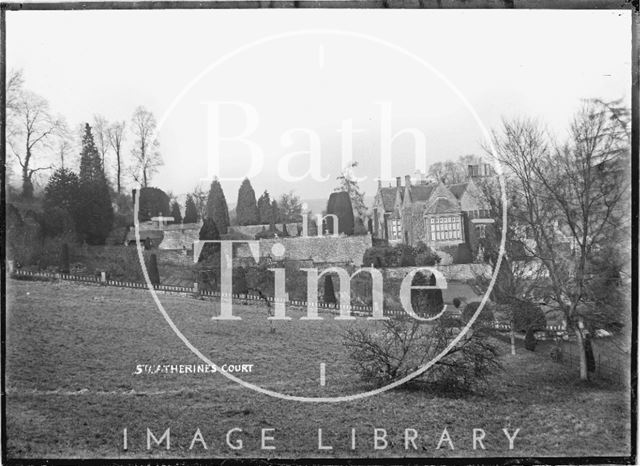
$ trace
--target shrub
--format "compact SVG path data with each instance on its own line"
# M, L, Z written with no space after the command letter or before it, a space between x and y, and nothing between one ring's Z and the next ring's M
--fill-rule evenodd
M400 253L399 266L404 267L412 267L416 265L415 260L414 253L414 249L409 246L404 245L400 245L396 247Z
M366 267L372 265L377 268L385 267L389 267L391 262L394 262L391 258L394 254L393 248L389 246L374 246L366 250L363 256L363 263Z
M151 254L150 257L148 271L150 281L154 285L160 285L160 276L158 268L157 259L156 254Z
M14 260L17 266L30 265L37 264L43 249L43 238L40 223L35 217L35 213L31 213L27 212L24 217L21 217L17 209L8 209L7 214L7 229L6 244L7 258Z
M69 248L67 243L62 244L61 255L61 259L60 272L62 273L66 273L66 274L70 273L70 265L69 252Z
M324 302L329 304L333 304L337 303L337 301L334 290L333 281L330 275L325 275L324 292Z
M473 262L473 256L470 247L467 243L459 243L454 258L454 264L467 264Z
M534 333L534 329L530 327L526 332L524 344L525 348L526 349L533 352L535 350L537 343Z
M169 215L170 211L170 202L169 198L165 192L158 188L152 187L145 187L140 189L139 208L139 221L147 221L160 214L165 215Z
M58 207L51 207L51 208L44 210L41 217L42 229L43 234L48 237L55 237L64 234L75 235L75 223L71 214L68 210Z
M366 382L379 386L398 380L410 374L447 348L449 344L458 332L439 323L435 325L421 323L413 319L396 318L390 320L376 323L366 327L351 326L344 335L343 343L348 350L356 373ZM422 383L429 387L449 393L453 391L474 391L486 386L489 374L500 367L498 359L498 350L485 332L476 331L461 340L446 352L444 356L428 370L413 380L409 384Z
M415 248L404 244L399 244L392 246L387 244L374 246L366 250L363 258L363 262L366 266L383 267L420 266L434 266L440 262L440 257L430 248L423 243L419 243Z
M491 324L494 320L494 316L493 312L488 303L483 307L483 308L474 323L475 325L482 324ZM477 310L481 303L477 301L475 301L467 304L463 310L462 315L464 322L468 322Z
M274 283L274 273L268 270L268 266L264 264L253 267L248 267L245 274L246 284L250 293L256 290L263 294L265 296L273 297Z
M522 302L512 306L513 318L515 331L527 331L531 329L535 331L544 329L546 325L546 318L540 307L530 303Z
M300 263L293 261L285 261L284 267L285 267L286 278L285 287L290 299L305 301L307 300L307 277L306 273L300 270Z
M442 310L443 304L443 295L441 289L411 289L411 301L414 312L422 316L437 314ZM412 281L412 286L436 286L436 277L432 274L428 279L422 272L417 272Z
M415 259L415 266L434 266L439 263L441 259L437 253L423 242L421 241L417 243L414 249Z
M358 217L356 220L353 234L358 236L367 235L369 232L362 219Z
M255 235L255 239L259 240L260 239L271 239L275 238L276 234L281 237L281 233L277 230L271 228L267 229L263 227L263 229Z
M233 293L238 294L248 294L249 293L246 277L246 269L243 267L234 267L232 270L232 283Z

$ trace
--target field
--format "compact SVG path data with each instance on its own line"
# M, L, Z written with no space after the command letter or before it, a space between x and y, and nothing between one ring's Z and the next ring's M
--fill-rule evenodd
M491 387L484 393L458 398L412 390L400 389L355 401L336 403L303 403L278 399L254 392L217 374L136 374L139 365L170 365L202 363L172 331L158 310L149 292L56 282L7 281L6 335L7 449L9 458L68 457L217 457L448 456L531 456L630 455L630 402L627 389L596 383L578 383L576 374L542 356L522 351L516 356L502 355L504 370L492 376ZM272 333L263 307L233 306L241 321L217 322L210 319L217 310L211 301L161 294L160 299L170 317L192 344L218 364L252 364L251 372L239 374L243 380L283 393L314 397L353 394L366 389L352 371L340 337L345 325L326 315L323 321L300 321L301 312L287 310L293 320L276 323ZM159 438L170 427L170 449L158 446L147 452L147 427ZM374 428L386 429L388 448L374 450ZM484 449L473 449L473 428L485 430ZM230 438L243 441L242 449L233 450L225 441L228 430L237 428ZM511 451L502 429L520 429ZM419 437L405 449L405 429L415 429ZM266 441L276 449L261 449L262 428L275 439ZM435 449L446 427L452 442ZM333 450L318 450L318 429L322 429L323 445L330 445ZM326 386L320 384L320 364L326 365ZM198 428L208 449L199 441L189 448ZM356 449L351 448L352 427L356 433ZM123 447L123 428L127 428L127 451Z

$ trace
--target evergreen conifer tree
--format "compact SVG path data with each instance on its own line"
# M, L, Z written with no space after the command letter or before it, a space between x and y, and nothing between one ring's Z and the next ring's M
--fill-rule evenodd
M199 232L199 240L220 240L220 234L215 222L212 218L205 218L202 226ZM197 262L208 262L213 261L219 251L219 244L210 243L206 243L202 249Z
M255 225L260 223L259 214L254 191L249 180L245 178L240 187L238 193L238 200L236 208L237 221L239 225Z
M226 234L229 226L229 214L225 196L220 183L218 179L214 179L210 187L206 207L206 216L214 221L219 234Z
M73 171L62 168L55 171L50 178L45 189L43 203L43 229L46 236L56 236L62 233L76 233L76 220L78 217L79 193L79 180L77 175Z
M338 222L338 232L348 235L353 235L354 231L354 219L353 210L349 194L345 191L335 192L330 195L327 206L327 214L333 214L337 216ZM333 234L333 217L327 217L324 228L329 234Z
M188 194L186 199L185 206L185 215L183 219L184 223L197 223L199 219L198 211L194 200L192 194Z
M335 294L333 283L331 276L327 275L325 276L324 297L324 302L328 304L336 304L337 300Z
M270 224L272 215L273 215L272 210L271 201L269 193L265 190L263 194L258 198L257 205L259 213L259 220L260 224Z
M173 201L171 205L171 211L170 216L174 218L173 222L177 224L181 223L182 221L182 215L180 210L180 206L177 201Z
M79 189L79 197L76 221L78 233L83 240L90 244L104 244L105 240L109 234L113 223L114 215L109 188L102 166L101 159L93 138L91 127L86 123L82 143L80 162Z

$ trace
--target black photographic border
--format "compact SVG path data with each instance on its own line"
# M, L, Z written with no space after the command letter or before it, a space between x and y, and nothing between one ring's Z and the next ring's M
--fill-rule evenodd
M556 465L601 464L637 464L638 314L638 237L640 172L638 163L640 142L639 90L640 86L638 37L640 32L639 0L473 0L335 0L201 1L187 0L181 1L145 0L139 1L86 1L11 3L0 3L0 83L2 87L0 94L0 152L2 159L0 166L1 183L0 202L4 216L1 220L0 238L3 246L0 250L0 269L2 274L0 286L1 302L0 349L1 381L1 463L7 465L36 465L65 466L70 464L85 465L177 465L222 464L226 465L247 464L280 465L301 464L343 464L362 465L385 464L443 464L512 465L541 464ZM85 459L28 459L8 458L7 452L5 372L6 352L6 236L6 193L5 189L6 157L6 11L104 10L265 9L270 8L291 9L528 9L569 10L614 10L626 9L632 11L631 84L632 135L631 140L632 189L631 218L632 227L631 244L632 267L631 298L632 331L630 379L631 403L631 452L629 456L539 457L477 457L435 458L431 457L393 458L329 458L263 459L256 457L237 459L218 458L178 459L129 459L115 458Z

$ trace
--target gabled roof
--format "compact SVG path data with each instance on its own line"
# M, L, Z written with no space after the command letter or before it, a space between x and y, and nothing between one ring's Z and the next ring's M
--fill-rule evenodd
M459 206L455 204L448 199L444 197L438 197L433 201L429 203L425 210L427 214L458 213L460 210Z
M447 187L458 200L460 200L469 185L469 182L464 182L466 183L462 183L447 185Z
M393 210L395 202L396 196L397 187L383 187L378 189L379 190L385 212L389 212Z
M411 202L424 202L428 200L436 186L432 185L411 185L409 189L410 189Z

